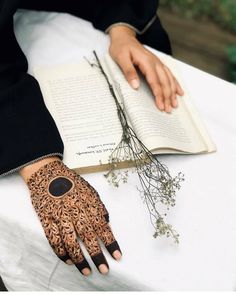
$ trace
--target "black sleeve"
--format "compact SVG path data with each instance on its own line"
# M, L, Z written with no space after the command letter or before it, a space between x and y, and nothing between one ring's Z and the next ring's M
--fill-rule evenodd
M38 82L31 75L27 74L28 63L16 40L13 27L13 12L6 8L0 6L0 36L1 40L0 49L0 136L0 176L2 176L18 170L22 167L35 161L50 155L57 155L63 157L64 146L57 128L54 121L44 103Z
M172 54L171 43L167 32L163 27L159 18L157 12L159 1L157 0L90 0L90 7L93 2L93 7L97 7L94 10L93 16L91 20L95 28L99 29L108 33L110 28L117 25L124 25L133 29L136 33L137 39L142 43L149 46L154 48L167 54Z
M96 9L94 13L94 19L93 23L95 27L106 32L111 25L118 23L123 23L128 25L135 29L138 34L142 34L152 23L157 17L158 0L99 0L95 0L95 5Z

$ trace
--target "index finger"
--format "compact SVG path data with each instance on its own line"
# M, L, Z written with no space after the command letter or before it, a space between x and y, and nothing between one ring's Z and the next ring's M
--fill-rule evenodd
M164 99L162 87L156 71L153 65L148 63L149 62L145 61L138 64L138 65L142 73L145 77L147 82L148 83L155 98L156 104L158 108L162 111L164 110Z

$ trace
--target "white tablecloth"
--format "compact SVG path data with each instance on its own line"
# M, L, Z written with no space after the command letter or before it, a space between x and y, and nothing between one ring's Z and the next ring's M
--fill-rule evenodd
M218 149L216 153L205 155L194 155L190 156L180 155L161 156L161 161L168 165L172 174L182 171L186 178L178 195L176 205L169 214L168 221L173 224L180 234L180 244L176 245L170 240L164 238L156 239L152 238L153 230L149 218L149 214L136 189L138 182L136 175L130 175L129 182L117 189L110 187L102 173L83 175L99 192L110 213L112 227L123 252L123 256L121 262L115 262L105 251L110 267L109 275L100 275L93 266L93 274L88 277L83 277L74 266L68 266L56 258L46 239L40 223L31 205L28 189L19 175L15 174L0 179L0 273L8 289L21 291L26 290L236 290L236 191L235 181L236 169L236 86L182 63L177 62L187 86ZM71 62L79 62L84 55L88 56L94 48L100 54L104 54L108 47L109 39L105 34L94 29L90 23L67 14L27 11L22 10L17 13L15 20L17 38L29 60L29 73L35 66ZM91 262L87 254L87 259Z

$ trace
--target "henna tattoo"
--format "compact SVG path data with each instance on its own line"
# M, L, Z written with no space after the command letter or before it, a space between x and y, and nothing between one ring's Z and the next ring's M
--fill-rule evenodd
M77 239L78 235L84 244L93 261L97 267L102 263L108 264L102 252L97 238L99 237L102 241L111 255L116 249L121 252L117 242L108 223L109 219L109 215L107 210L100 198L96 190L83 178L74 171L70 169L58 159L45 165L33 174L27 182L30 192L32 203L38 215L49 243L58 257L64 261L70 258L80 271L85 267L90 268L88 263L84 257Z

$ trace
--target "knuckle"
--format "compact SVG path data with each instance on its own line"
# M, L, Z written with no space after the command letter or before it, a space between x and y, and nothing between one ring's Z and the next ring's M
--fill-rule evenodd
M147 79L149 84L152 88L156 87L157 82L151 78L150 78L148 79Z
M177 98L175 94L172 94L171 97L171 101L174 102L175 102Z
M136 72L132 69L130 67L129 69L125 69L124 72L126 77L130 80L136 78L137 78Z
M161 98L161 100L163 96L163 92L161 88L158 87L154 90L153 91L156 96Z
M162 96L162 92L158 89L153 89L152 91L155 97L158 97Z
M177 91L177 86L174 84L173 83L172 90L172 96L173 94L174 96Z
M121 49L117 51L115 55L116 56L116 60L120 62L122 62L124 57L125 51L122 49Z
M145 64L152 62L151 61L151 57L147 54L143 54L141 57L141 58Z
M170 105L171 102L169 97L165 97L164 99L165 105Z
M164 101L164 100L163 96L157 96L155 99L158 106L159 106L163 105Z
M149 84L151 88L160 88L160 84L159 83L155 77L154 75L147 75L147 81Z
M168 102L172 101L171 100L171 93L170 92L166 92L165 95L165 100Z
M160 83L163 87L167 88L170 87L170 83L168 78L166 74L164 72L162 76L160 79Z
M161 85L164 91L167 95L170 95L171 93L171 84L166 80L162 82Z

